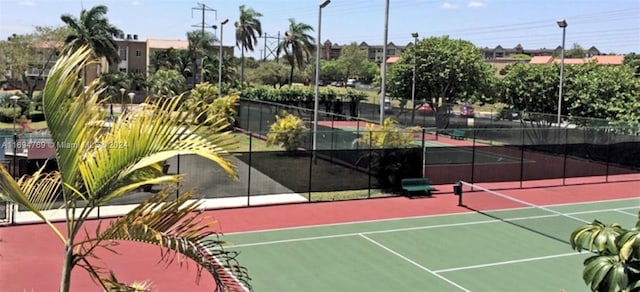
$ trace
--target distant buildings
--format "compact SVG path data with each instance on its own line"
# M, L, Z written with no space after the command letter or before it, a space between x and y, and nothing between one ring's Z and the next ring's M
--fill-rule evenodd
M163 51L172 48L176 50L188 50L189 44L187 40L165 39L148 39L145 41L140 41L137 35L128 34L115 41L118 45L121 62L109 68L107 72L142 73L149 74L149 69L153 65L151 58L154 52ZM234 46L222 46L223 56L233 56L234 52ZM218 52L220 46L213 46L213 50Z
M339 45L328 40L326 40L321 48L321 57L326 60L333 60L338 59L341 53L342 49L348 45ZM370 45L365 42L362 42L357 46L361 49L367 51L367 59L372 62L377 63L381 63L383 59L383 45ZM402 46L397 45L390 41L387 46L387 57L400 56L403 50L412 45L412 43Z

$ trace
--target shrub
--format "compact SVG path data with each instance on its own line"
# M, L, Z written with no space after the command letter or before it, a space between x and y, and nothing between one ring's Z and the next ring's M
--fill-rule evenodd
M403 148L416 147L413 143L415 131L416 133L420 129L415 127L409 128L402 128L397 121L392 118L386 118L381 128L374 127L377 125L369 124L366 125L366 130L363 132L362 137L357 140L358 144L369 146L372 148Z
M21 115L21 108L19 107L15 108L15 112L13 107L0 107L0 122L8 123L12 123L13 120Z
M267 135L267 146L278 145L291 152L296 150L300 147L304 145L306 134L308 130L305 126L303 121L298 117L290 114L285 111L282 116L276 115L276 121L271 125L269 133Z

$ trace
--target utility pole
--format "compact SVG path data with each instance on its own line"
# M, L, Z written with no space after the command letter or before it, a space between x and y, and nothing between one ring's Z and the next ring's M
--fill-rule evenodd
M192 7L192 18L193 16L193 10L201 10L201 23L196 25L192 25L192 27L197 27L201 28L201 40L203 40L205 36L205 26L207 26L206 20L206 12L214 12L214 20L217 20L217 11L203 3L197 3L197 7ZM198 65L196 60L194 58L194 65L193 63L194 68L193 75L193 88L198 83L197 81L196 72L198 72ZM200 65L202 69L204 64L202 64L204 58L200 58ZM201 79L202 77L202 71L201 73Z
M263 61L266 61L269 57L273 56L275 58L276 62L278 61L279 53L278 48L280 40L280 32L278 32L277 36L270 36L266 33L263 33L264 45L264 53L262 56ZM273 40L277 40L274 47Z

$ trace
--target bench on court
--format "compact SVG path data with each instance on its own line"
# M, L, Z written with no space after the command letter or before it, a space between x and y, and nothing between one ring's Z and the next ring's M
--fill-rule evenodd
M431 180L428 178L405 178L401 180L401 186L404 192L409 196L416 192L423 192L430 196L433 194L431 192L436 190L431 184Z
M459 129L455 129L449 133L449 136L454 139L461 140L465 138L465 130Z

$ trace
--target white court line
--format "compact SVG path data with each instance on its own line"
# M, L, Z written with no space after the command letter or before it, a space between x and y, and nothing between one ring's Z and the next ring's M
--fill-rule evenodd
M634 217L638 215L638 213L633 213L625 211L623 210L628 209L630 208L619 208L615 210L613 210L619 213L625 214L627 215L634 216Z
M396 256L427 272L454 286L464 291L470 292L471 291L458 284L433 271L428 268L423 266L416 262L387 247L380 243L370 238L363 234L357 234L361 237Z
M442 273L456 271L464 270L481 268L488 267L503 265L518 263L542 260L570 256L579 255L582 253L575 252L571 253L568 253L553 255L539 257L535 257L516 260L512 260L485 264L474 265L455 268L444 269L433 271L436 273Z
M283 243L287 243L305 241L346 237L355 236L359 236L365 234L376 234L396 232L418 230L438 228L444 227L463 226L498 222L501 220L491 219L493 220L488 220L468 222L424 226L401 228L384 230L365 232L360 232L346 233L330 235L298 238L268 241L253 243L241 244L227 246L230 248L245 247L267 245Z
M259 242L233 245L228 245L229 248L246 247L258 246L275 244L317 240L356 236L363 234L369 235L370 234L378 234L408 231L432 229L445 227L468 226L480 224L495 223L506 221L518 221L522 220L546 218L561 216L554 214L547 215L543 215L511 218L502 220L496 219L455 223L421 226L401 228L389 229L373 231L363 232L344 233L338 234L320 236L306 237ZM638 208L634 206L625 208L609 209L595 210L575 212L566 214L570 215L587 214L608 211L613 211L621 209L633 209Z
M474 211L465 212L442 214L428 215L414 216L378 219L355 221L335 223L309 225L289 227L279 228L275 228L258 230L224 233L224 235L229 235L248 234L265 232L280 231L293 230L311 228L317 228L346 225L355 224L361 224L382 222L395 221L430 218L454 216L467 214L478 214ZM621 198L623 199L606 200L572 203L566 203L547 205L544 207L557 207L577 205L583 205L623 201L640 201L640 199L634 198ZM491 210L491 212L508 211L523 209L529 209L532 207L522 207L518 208L511 208ZM614 209L606 209L600 211L610 211ZM629 207L619 208L617 209L625 209ZM580 213L572 213L576 215Z

